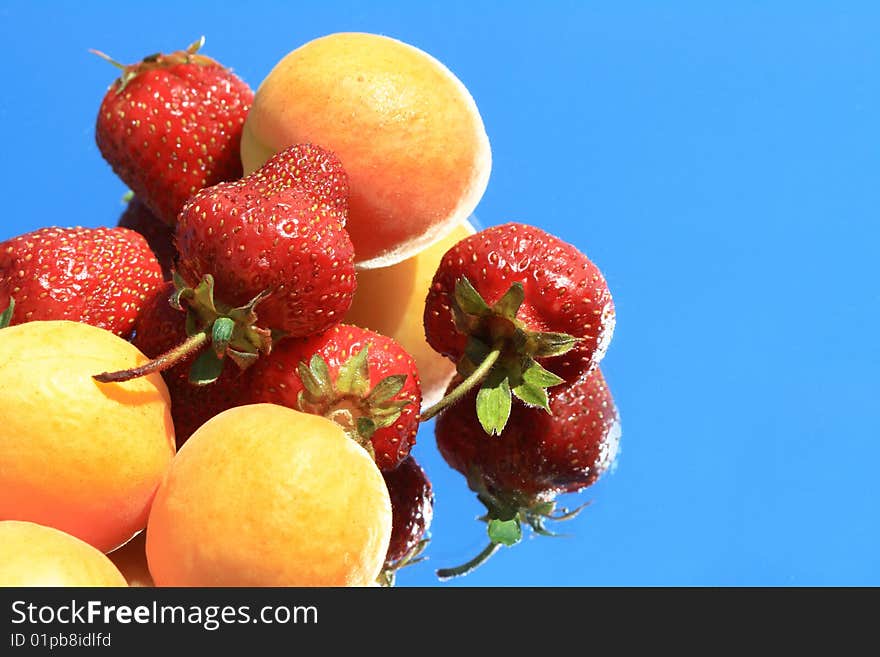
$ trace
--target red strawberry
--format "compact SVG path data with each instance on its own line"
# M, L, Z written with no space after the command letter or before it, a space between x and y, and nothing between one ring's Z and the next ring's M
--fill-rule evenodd
M247 84L218 62L197 52L203 43L203 39L183 51L148 56L135 65L123 66L98 53L123 70L122 76L113 83L105 95L97 117L96 142L102 154L117 174L161 221L173 225L186 200L201 188L242 177L239 149L244 120L253 100L253 93Z
M388 337L350 325L338 325L323 333L306 339L281 341L268 357L262 358L249 370L252 403L273 403L328 417L340 423L353 438L373 452L378 467L383 470L393 469L407 457L416 439L421 401L420 386L415 361L397 342Z
M297 338L321 332L338 322L350 306L356 285L353 246L343 226L344 215L320 199L325 198L338 208L340 198L327 196L332 189L338 194L347 189L344 171L336 167L337 159L318 147L293 147L276 154L262 167L239 181L223 183L201 190L187 202L179 216L174 239L178 251L175 304L189 311L187 343L170 357L133 371L100 374L98 381L124 380L166 367L182 355L212 343L213 350L206 350L192 365L199 371L197 378L206 383L219 377L226 354L241 367L247 367L262 353L268 353L279 334ZM321 179L314 171L324 166L328 173ZM316 183L320 198L305 185Z
M510 421L498 437L487 437L473 412L446 412L437 419L435 429L438 448L447 463L466 477L469 485L486 507L490 546L474 561L460 568L441 571L443 577L465 574L487 559L501 544L512 545L521 537L521 524L526 523L539 533L548 533L544 526L546 520L562 520L574 515L569 513L553 515L556 497L561 493L575 492L593 484L615 459L621 433L618 412L600 369L596 368L574 383L554 387L549 394L550 415L541 409L518 404L512 409ZM475 394L472 390L469 401L473 403Z
M176 438L178 448L207 420L224 410L247 403L245 398L247 370L243 372L237 368L226 368L217 381L209 385L196 385L190 382L188 370L193 358L191 354L175 366L161 372L169 391ZM153 293L146 301L136 324L136 331L132 342L148 357L155 358L186 339L185 314L171 306L169 299L175 291L173 283L167 282Z
M39 320L71 320L93 325L125 337L130 336L145 297L162 283L161 267L143 236L124 228L69 228L49 227L15 237L0 244L0 309L5 309L14 300L13 324Z
M119 219L117 225L137 232L143 236L156 256L162 269L164 280L171 280L171 273L176 255L176 250L173 243L173 229L156 218L142 201L135 197L129 201L125 210Z
M478 415L487 434L501 432L511 409L511 393L527 405L548 408L546 388L567 380L572 381L591 370L602 359L612 336L615 320L614 303L599 268L574 247L537 228L521 224L511 223L484 230L460 241L444 255L427 296L424 321L427 340L434 349L457 363L462 376L474 375L465 386L484 380L477 402ZM454 400L454 396L424 414L427 419Z
M350 306L355 286L352 244L343 226L344 216L323 202L294 175L301 170L302 151L295 145L274 156L260 169L240 181L221 184L202 191L192 198L180 215L175 237L179 253L178 270L184 279L195 285L206 273L213 276L218 295L229 305L243 305L266 290L272 293L259 305L261 324L295 337L310 335L328 328L340 320ZM324 152L313 146L313 155Z
M401 568L416 562L429 541L424 538L430 526L433 516L433 493L431 484L425 473L412 456L408 456L395 470L382 472L390 495L392 508L392 534L380 582L387 586L393 586L395 572Z
M273 157L262 166L262 175L274 184L285 187L299 186L307 188L321 201L339 214L342 218L344 224L348 216L348 206L350 191L348 177L339 159L334 153L314 144L303 143L290 146L282 157Z

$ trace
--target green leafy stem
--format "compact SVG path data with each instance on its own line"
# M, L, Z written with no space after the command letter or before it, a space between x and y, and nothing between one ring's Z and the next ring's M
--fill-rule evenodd
M497 500L484 491L477 496L487 506L488 514L480 519L487 523L488 545L477 555L465 563L455 567L436 570L437 577L443 581L469 574L485 563L503 546L512 547L522 540L523 532L522 525L526 524L538 535L557 537L561 535L548 530L545 525L547 520L556 522L569 520L577 516L589 503L588 502L572 510L563 509L556 513L556 501L545 501L513 510L499 506Z
M240 369L245 369L255 362L261 353L268 354L274 344L283 334L258 327L255 308L269 293L263 291L243 306L232 308L216 300L214 296L214 278L209 274L204 276L197 286L191 288L175 271L174 276L175 290L169 299L169 304L175 309L186 313L186 340L139 367L95 375L93 379L104 383L125 381L168 369L197 352L202 351L189 369L189 381L195 385L207 385L217 380L222 373L227 355ZM212 349L202 349L210 343Z
M422 413L421 420L426 422L457 402L475 387L480 386L476 396L476 410L478 419L485 432L490 435L500 435L506 425L512 409L512 396L528 406L542 408L549 413L550 409L547 388L564 383L563 379L544 368L537 359L561 355L572 349L580 339L564 333L532 331L516 316L525 299L525 289L522 282L514 282L499 300L490 307L465 276L456 282L453 302L451 306L456 329L467 338L464 355L457 365L463 380L436 404Z

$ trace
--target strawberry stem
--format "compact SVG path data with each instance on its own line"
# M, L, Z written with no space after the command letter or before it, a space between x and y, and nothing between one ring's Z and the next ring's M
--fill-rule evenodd
M191 55L197 53L204 45L206 39L203 34L200 38L188 46L185 52Z
M112 372L105 372L92 377L101 383L122 382L156 372L160 372L170 368L188 356L198 351L208 343L208 331L201 331L190 336L187 340L154 359L141 366L127 370Z
M482 363L463 381L455 388L434 405L427 409L421 416L420 421L424 422L429 420L449 406L455 403L473 388L484 380L500 356L501 352L501 348L496 348L488 353Z
M436 575L442 581L448 580L453 578L467 575L475 570L489 559L503 544L492 541L475 557L466 563L456 567L436 570Z
M103 59L115 67L119 69L124 71L127 66L113 59L108 55L98 50L94 49L89 49L88 53L89 52Z
M132 80L145 71L181 64L196 64L200 65L217 64L214 60L198 53L205 41L204 35L188 46L186 50L180 50L169 54L157 53L146 56L138 63L127 65L120 63L101 51L89 48L89 52L103 59L122 71L122 75L118 79L117 94L121 93Z

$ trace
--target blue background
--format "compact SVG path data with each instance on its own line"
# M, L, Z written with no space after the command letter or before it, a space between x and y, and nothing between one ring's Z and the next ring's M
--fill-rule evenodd
M115 71L86 51L96 47L124 61L184 46L205 33L205 52L232 67L255 88L282 55L314 37L347 29L383 33L417 45L445 62L469 87L479 106L493 147L494 165L489 187L476 213L484 226L511 220L533 223L575 244L604 270L616 302L619 326L603 367L622 414L625 440L616 471L570 502L593 500L592 506L566 527L569 539L534 538L496 555L485 567L455 585L880 585L878 347L878 205L880 13L875 3L753 2L724 3L440 2L267 3L251 2L153 2L154 13L133 2L4 2L0 4L2 161L1 240L45 225L115 225L125 189L101 158L92 138L97 107ZM435 450L431 424L423 426L416 452L434 482L437 501L430 560L400 573L399 585L435 585L434 568L458 564L482 548L485 534L474 518L480 510L461 477L446 467Z

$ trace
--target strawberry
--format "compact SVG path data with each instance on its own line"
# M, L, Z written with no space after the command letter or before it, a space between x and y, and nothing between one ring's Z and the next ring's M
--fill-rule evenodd
M253 100L253 93L246 83L216 61L197 52L203 43L203 38L183 51L147 56L139 63L124 66L97 52L123 71L104 96L96 121L96 142L101 153L117 174L149 208L156 216L169 225L173 225L186 200L200 189L224 181L238 179L242 174L239 152L243 123Z
M259 355L269 353L279 336L303 337L324 331L339 321L350 307L356 285L353 246L343 226L345 215L339 209L348 183L335 157L317 147L293 146L275 155L261 168L238 181L221 183L199 191L183 207L174 233L178 254L174 305L189 312L186 343L140 369L98 375L101 382L123 380L168 367L181 357L212 343L193 364L199 380L206 384L219 376L226 355L243 369L253 363Z
M348 177L339 159L334 153L314 144L305 143L291 145L282 157L273 157L262 166L263 176L278 185L287 187L304 186L317 196L319 200L337 212L344 226L347 220L350 190Z
M161 266L164 279L171 280L171 273L176 255L176 250L173 243L173 229L156 218L143 202L136 197L132 197L129 201L125 210L119 219L117 225L137 232L143 236L156 256Z
M310 335L330 327L344 315L350 305L355 287L352 246L339 214L318 200L312 192L300 186L283 187L259 170L241 181L221 184L197 193L181 212L175 238L179 253L178 270L183 279L194 284L208 274L213 276L218 296L230 305L243 305L263 294L268 294L258 308L263 324L293 337Z
M260 169L240 181L221 184L203 191L192 198L181 213L176 232L176 242L179 253L179 274L193 284L207 274L212 274L219 295L229 305L241 305L267 291L272 292L259 307L260 318L265 325L294 337L309 335L325 330L340 320L350 305L355 286L352 244L343 226L346 215L322 201L320 186L317 194L297 175L303 175L301 148L294 146L275 155ZM316 147L312 147L312 157L322 152Z
M556 513L555 502L558 494L578 491L593 484L612 464L616 456L621 432L618 412L600 369L596 368L575 382L555 387L549 392L550 415L541 409L517 404L512 410L510 420L498 437L487 437L473 412L444 413L436 420L435 433L439 452L450 466L465 476L470 487L486 507L490 545L474 560L457 569L446 569L438 573L442 578L465 574L483 562L503 544L512 545L520 540L523 522L540 534L549 534L544 525L547 520L563 520L572 517L577 511ZM474 401L475 391L470 391L470 402Z
M159 263L143 237L136 232L123 228L47 227L0 242L0 310L14 304L13 324L39 320L72 320L100 327L123 337L130 336L145 297L163 282Z
M433 517L433 492L431 484L425 473L412 456L407 456L396 469L382 472L390 495L392 510L392 533L383 571L380 577L380 583L387 586L393 586L396 571L403 567L416 563L429 541L425 537Z
M213 416L227 409L247 403L245 395L247 388L246 373L234 368L226 368L217 381L209 385L197 385L189 380L188 367L193 358L191 354L175 366L162 372L171 399L172 419L174 424L177 447L180 448L196 429ZM175 291L173 283L166 282L148 297L136 323L136 330L132 341L147 357L154 358L166 352L186 338L185 314L171 306L169 299Z
M431 284L424 313L425 336L432 348L457 363L460 375L467 377L462 386L423 415L426 420L455 401L476 383L483 383L476 400L478 416L486 433L500 434L511 411L511 393L525 404L550 410L546 389L567 380L572 381L593 369L604 356L615 326L614 304L602 273L587 257L571 245L533 226L510 223L480 231L460 241L445 254Z
M407 457L415 441L418 428L421 394L416 365L412 357L393 339L355 326L341 324L310 338L281 341L267 358L261 358L249 371L252 403L273 403L328 417L338 422L350 436L371 451L380 470L392 470Z

